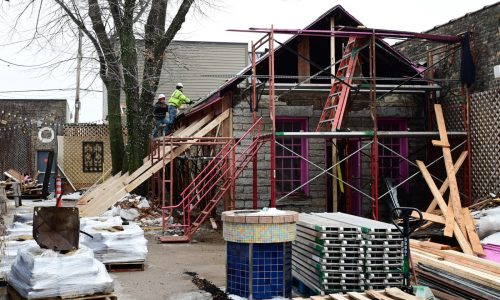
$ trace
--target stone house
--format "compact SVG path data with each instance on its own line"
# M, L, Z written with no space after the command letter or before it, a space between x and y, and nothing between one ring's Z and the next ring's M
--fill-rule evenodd
M402 137L380 138L381 145L377 147L379 154L379 181L374 183L370 170L371 154L375 147L370 146L370 138L361 136L336 140L336 160L341 162L334 175L344 179L345 184L324 175L324 169L332 170L332 139L318 138L287 138L280 136L280 132L315 132L332 84L330 64L340 60L348 41L348 37L293 35L290 39L276 47L274 54L276 133L276 195L278 207L307 211L325 211L340 210L364 216L372 216L377 209L370 197L371 187L376 183L380 191L380 211L385 213L390 207L390 194L387 186L401 185L397 190L399 204L424 207L426 203L421 199L430 199L430 194L422 179L414 176L407 183L402 182L418 169L411 164L417 159L426 161L430 156L425 146L431 141L417 137ZM439 86L427 83L420 72L425 68L413 62L382 40L377 39L375 60L377 83L377 128L384 131L429 131L429 91L438 90ZM222 111L228 107L232 108L230 135L239 138L252 125L251 92L249 81L252 70L250 66L238 73L186 114L183 123L190 123L211 111ZM340 130L348 132L372 131L374 127L371 116L369 91L370 55L368 47L359 47L359 60L356 65L347 112ZM262 135L270 133L272 124L269 115L269 57L267 53L256 62L256 76L258 81L256 117L263 117ZM305 30L354 30L362 24L340 6L335 6L306 27ZM258 154L257 183L258 207L269 206L271 198L270 169L271 151L268 143L264 143ZM236 208L250 208L255 206L252 196L253 190L252 164L236 180ZM246 148L243 144L236 152L241 153ZM416 79L408 84L407 78ZM388 93L397 88L396 92Z

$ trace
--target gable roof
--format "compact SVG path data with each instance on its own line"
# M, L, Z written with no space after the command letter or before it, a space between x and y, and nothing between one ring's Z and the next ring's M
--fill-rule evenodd
M194 105L194 107L185 115L191 115L221 100L224 93L247 78L251 73L251 64L250 64L218 88L209 94L203 99ZM325 21L328 21L328 30L330 30L330 17L334 17L336 22L340 25L350 27L362 26L362 23L349 13L340 5L336 5L324 13L303 29L305 30L318 29L324 26ZM401 67L406 68L408 72L415 74L420 71L419 66L408 59L408 58L381 39L378 39L378 42L385 52L397 61ZM266 53L258 59L256 63L257 67L257 74L267 74L267 63L269 53ZM280 45L288 46L293 43L297 43L301 34L294 34ZM284 52L285 47L278 45L275 49L275 56L278 56Z

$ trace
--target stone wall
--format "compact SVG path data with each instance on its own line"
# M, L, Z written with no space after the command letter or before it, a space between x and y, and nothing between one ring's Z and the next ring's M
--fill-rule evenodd
M16 170L21 173L31 173L33 177L37 171L37 151L52 151L57 152L57 135L62 135L62 128L65 123L69 121L67 101L60 99L0 99L0 140L2 140L0 147L0 179L3 179L3 172L11 168ZM54 132L54 139L50 142L43 142L38 138L39 130L45 127L50 127ZM49 138L50 133L48 130L43 132L42 138Z

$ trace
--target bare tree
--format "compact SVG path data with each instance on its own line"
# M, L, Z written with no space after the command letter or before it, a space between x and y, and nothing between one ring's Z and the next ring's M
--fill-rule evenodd
M76 27L82 31L92 46L99 66L99 75L106 87L108 103L108 117L113 170L114 174L122 170L135 171L142 163L142 159L146 156L148 139L152 128L152 104L157 90L163 64L165 50L181 27L195 0L89 0L85 1L71 0L54 0L48 9L44 8L48 1L41 0L24 0L25 7L18 19L29 10L36 16L36 25L34 29L33 40L43 36L42 31L51 32L50 36L54 36L54 31L64 32L66 26ZM127 148L125 152L121 125L120 96L122 88L125 94L127 108L126 119L128 134ZM139 77L138 56L136 42L138 38L144 38L144 67L141 79ZM175 12L169 17L167 9Z

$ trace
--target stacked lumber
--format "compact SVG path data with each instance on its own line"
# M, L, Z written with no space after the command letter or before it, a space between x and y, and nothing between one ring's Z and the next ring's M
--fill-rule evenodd
M355 292L349 292L345 294L333 294L322 296L312 296L308 298L304 298L300 297L293 298L293 300L368 300L372 299L383 300L421 300L424 298L417 297L404 292L397 288L388 288L384 290L370 290L363 293Z
M453 250L445 250L438 249L437 244L411 240L411 254L418 280L420 285L424 285L430 287L436 295L441 295L441 298L448 299L462 298L471 299L500 299L500 264ZM442 247L446 249L446 245Z
M456 173L466 158L468 153L464 151L454 164L447 135L446 128L441 106L437 103L434 106L440 139L431 141L433 145L442 148L447 177L440 188L438 188L426 166L422 161L417 160L416 162L434 198L428 208L423 214L423 218L427 221L444 225L444 236L449 237L455 237L464 253L472 255L484 256L484 252L477 233L475 225L468 208L462 208L456 177ZM449 187L449 198L447 204L443 196ZM437 214L435 211L436 207L439 209ZM418 217L415 212L413 216Z

